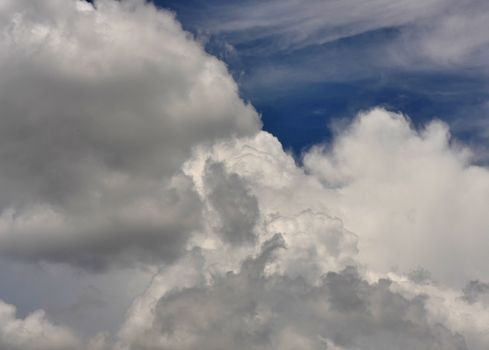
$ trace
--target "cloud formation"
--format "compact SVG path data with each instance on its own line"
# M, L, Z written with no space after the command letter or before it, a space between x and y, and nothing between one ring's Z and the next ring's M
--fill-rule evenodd
M250 55L260 54L269 55L279 52L290 52L321 45L379 30L396 28L399 35L395 35L383 45L376 47L376 60L382 60L384 65L418 69L420 64L426 67L469 67L482 69L487 73L486 61L489 53L488 47L487 28L488 7L486 1L470 0L461 2L449 0L407 1L377 0L359 3L351 0L343 1L331 1L310 0L305 3L292 0L281 1L275 0L262 1L248 0L235 5L224 2L213 3L209 16L196 19L196 26L200 29L208 31L208 36L216 35L243 49L237 54ZM379 49L383 57L379 57Z
M470 150L451 139L447 125L439 121L433 121L420 130L414 130L408 119L404 116L377 109L360 115L348 128L340 132L331 147L315 147L304 158L305 168L327 187L336 189L338 196L334 213L342 218L349 229L361 236L359 249L362 259L373 268L385 271L396 267L405 272L416 268L416 264L432 272L435 279L461 286L471 279L489 280L489 271L484 261L487 253L487 231L489 220L486 214L489 209L489 172L487 167L472 164Z
M259 129L259 119L254 109L239 98L236 86L223 63L205 53L201 46L183 31L172 15L142 1L97 1L96 8L83 1L49 0L34 4L25 0L3 2L0 10L2 38L0 42L0 98L2 106L0 145L2 170L0 174L0 251L22 259L66 262L98 270L114 263L133 263L142 260L172 261L177 257L190 233L200 226L200 204L189 183L178 171L194 146L230 136L251 135Z
M489 340L485 334L489 323L484 284L478 281L469 283L462 291L463 284L473 275L486 276L487 272L483 264L486 238L486 218L482 213L487 211L487 169L471 164L469 151L450 139L446 125L435 121L422 130L414 130L405 116L378 109L359 115L351 125L340 131L332 145L313 149L304 156L304 167L298 166L272 135L262 132L252 138L233 139L202 150L184 168L187 175L192 178L205 206L220 211L207 196L214 184L207 175L210 161L239 179L234 185L240 189L244 183L249 190L244 198L255 197L260 214L253 228L256 245L232 245L217 231L211 228L191 243L195 246L190 255L173 267L160 272L146 292L135 301L119 334L116 349L143 349L246 348L273 349L279 347L317 349L326 347L343 349L485 349ZM477 208L465 206L466 195L477 204ZM473 228L463 235L458 230L462 227Z
M12 304L0 303L0 347L10 349L164 350L169 349L306 349L365 350L370 349L483 350L489 347L489 306L487 298L489 271L486 266L489 199L489 169L473 164L470 151L451 139L447 125L436 121L417 131L404 116L378 108L358 115L351 124L338 131L331 144L313 147L299 161L285 151L277 138L261 130L258 114L239 97L237 87L222 62L210 56L180 27L171 14L138 0L98 0L95 6L82 1L48 0L41 2L11 0L0 5L0 53L2 117L0 121L0 256L24 261L72 264L90 272L137 265L157 271L145 292L134 299L117 333L76 338L75 332L52 324L41 310L19 319Z
M78 339L68 330L62 327L54 325L46 319L45 313L41 310L36 311L22 319L16 317L16 308L12 305L0 301L0 348L7 350L75 350L81 349Z
M408 299L389 290L390 281L384 280L371 284L361 279L356 270L350 267L340 272L329 272L323 277L318 285L312 286L300 278L292 279L278 275L266 276L265 270L277 249L286 249L282 238L278 235L263 245L262 250L256 257L244 260L239 272L216 277L208 284L169 292L156 303L151 329L132 341L130 348L141 349L295 349L356 349L466 349L463 338L451 332L442 326L429 324L423 298L419 297Z

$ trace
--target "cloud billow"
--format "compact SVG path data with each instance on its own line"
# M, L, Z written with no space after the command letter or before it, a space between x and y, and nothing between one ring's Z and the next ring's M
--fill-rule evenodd
M180 26L169 13L157 10L151 5L136 1L98 1L96 8L86 2L48 0L34 6L28 1L8 1L0 8L2 17L0 51L0 99L2 106L0 145L2 170L0 174L0 245L3 252L25 259L65 262L98 269L114 263L133 263L143 258L170 261L177 257L190 233L200 226L200 205L190 183L178 172L194 146L229 136L250 135L259 129L259 119L252 107L242 102L237 93L237 87L221 62L207 54Z
M78 272L102 277L137 265L154 274L145 291L135 296L116 331L88 336L60 326L43 311L17 317L14 306L0 301L0 347L11 349L165 350L170 349L304 349L363 350L372 349L481 350L489 347L487 291L489 272L485 263L489 204L489 169L473 164L470 151L451 139L447 125L436 121L417 131L404 116L378 108L362 113L336 135L331 144L312 147L298 163L272 134L260 130L260 119L254 108L240 99L237 86L221 61L211 56L179 25L172 14L139 0L99 0L93 5L83 1L48 0L41 2L9 1L0 4L0 103L0 257L18 263L76 267ZM112 297L98 293L99 306ZM125 281L128 288L137 278L137 271Z
M451 141L446 125L436 121L422 130L414 130L406 117L379 109L360 114L347 128L340 131L330 147L314 148L304 156L304 168L298 166L272 135L262 132L253 137L229 140L204 149L185 165L185 172L194 182L204 204L224 213L232 208L215 206L211 198L217 180L232 194L244 187L248 189L243 198L254 197L259 209L259 215L252 230L256 238L255 244L230 245L227 237L212 225L199 240L194 240L192 253L176 265L159 273L146 292L135 301L118 336L115 349L203 349L253 348L264 349L287 348L320 349L326 347L336 349L484 349L489 340L484 334L489 321L486 303L476 302L486 284L473 282L462 290L463 281L475 274L486 276L487 271L477 263L483 261L486 217L480 214L487 208L485 191L488 179L486 168L471 164L468 150ZM481 207L475 212L471 209L454 211L465 199L463 187ZM231 189L222 174L209 178L209 163L235 180ZM459 225L473 228L469 246L464 235L457 235ZM236 236L240 229L251 231L250 226L234 225ZM445 181L434 182L443 169ZM461 259L472 262L462 269ZM479 249L471 249L473 241L479 242ZM443 251L438 246L443 236L445 240ZM417 271L423 271L422 278L413 278ZM423 206L423 211L409 210Z
M0 348L7 350L74 350L81 349L81 345L72 332L66 328L54 325L47 320L45 314L42 310L35 311L23 319L17 318L15 306L0 301Z
M329 345L342 349L390 349L394 348L411 349L466 349L463 339L440 326L431 327L428 323L423 298L407 299L389 290L389 281L384 279L372 285L361 279L354 268L348 268L340 272L331 272L325 275L319 286L309 286L304 280L275 276L263 277L263 269L274 250L270 250L244 262L239 272L218 278L207 288L196 287L169 294L158 301L154 327L165 340L163 348L184 349L253 349L323 349ZM141 339L143 345L150 338Z

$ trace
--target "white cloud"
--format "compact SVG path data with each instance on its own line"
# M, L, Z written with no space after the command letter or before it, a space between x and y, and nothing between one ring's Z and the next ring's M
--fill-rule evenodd
M240 42L245 42L260 39L273 39L273 44L261 50L293 50L313 45L322 44L377 29L411 24L438 14L448 6L446 1L440 0L418 1L406 1L376 0L365 2L327 0L329 1L311 0L306 2L293 0L281 1L276 0L266 1L252 1L244 2L238 5L217 5L216 11L220 18L208 18L205 28L216 34L223 33Z
M445 7L441 7L437 10L438 14L427 19L419 21L413 26L404 30L400 39L391 49L390 53L400 61L410 67L415 67L421 63L430 66L445 68L449 67L454 68L467 67L479 69L486 73L488 72L487 61L489 54L489 40L487 36L489 13L488 3L484 1L465 1L461 2L455 1L448 6L449 2L445 2Z
M53 324L47 320L44 311L40 310L33 312L23 319L16 318L16 308L13 306L0 301L0 348L7 350L74 350L81 349L81 345L74 335L67 329Z
M435 279L461 286L470 279L489 279L489 271L485 262L487 234L489 219L486 214L489 209L489 172L487 168L471 164L470 151L451 141L447 126L439 121L432 122L420 131L414 130L405 117L377 109L359 116L350 127L341 133L330 148L315 148L304 156L305 167L328 187L334 188L338 195L336 200L334 213L343 219L345 226L359 236L359 250L361 259L375 269L386 271L396 266L402 271L406 272L420 266L432 272Z
M302 1L292 0L268 0L264 1L249 0L238 3L218 2L201 8L207 16L194 15L192 25L223 46L232 45L237 48L234 60L240 56L257 58L269 55L272 59L270 64L267 60L258 60L256 65L247 67L246 83L258 88L279 86L296 82L325 81L347 81L377 77L380 72L404 71L427 72L440 71L453 73L458 72L468 75L475 71L487 77L488 70L487 61L489 56L488 21L488 3L483 0L456 1L452 0L416 0L406 1L384 0L357 1L315 0ZM281 59L285 54L289 58Z
M421 130L414 130L406 117L378 109L357 116L349 127L339 132L330 146L317 146L304 155L304 169L296 165L292 157L284 153L279 142L265 131L250 139L235 140L215 145L211 153L201 152L202 159L187 164L186 173L194 179L205 203L206 184L204 174L206 157L222 163L229 172L238 174L257 200L260 214L255 230L260 242L278 232L283 233L285 240L297 238L297 244L303 245L298 251L308 251L305 246L308 241L313 249L321 238L329 249L323 253L321 261L328 261L336 250L344 256L355 257L357 236L360 261L377 271L388 272L395 268L405 273L421 267L428 269L435 279L461 288L467 281L475 279L489 280L489 271L485 265L487 229L489 222L486 214L489 209L489 172L486 167L471 164L471 151L450 138L447 126L441 122L434 121ZM340 240L335 242L334 227L338 228ZM331 233L331 237L325 235L322 231Z

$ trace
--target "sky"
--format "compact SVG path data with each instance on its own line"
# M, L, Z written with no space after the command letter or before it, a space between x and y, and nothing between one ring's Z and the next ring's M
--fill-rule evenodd
M375 0L360 4L356 1L232 1L173 1L157 0L156 4L174 12L183 25L205 44L207 50L224 60L240 86L240 92L244 99L250 100L262 115L264 129L279 137L285 148L299 154L317 142L328 142L331 138L330 126L338 120L351 120L359 111L381 106L393 111L407 114L416 126L420 126L435 118L448 122L454 134L465 141L481 147L487 143L487 70L488 40L486 36L488 8L486 1L389 1Z
M489 346L489 131L488 112L489 4L478 0L370 1L339 0L147 1L139 0L0 0L0 350L412 350L486 350Z

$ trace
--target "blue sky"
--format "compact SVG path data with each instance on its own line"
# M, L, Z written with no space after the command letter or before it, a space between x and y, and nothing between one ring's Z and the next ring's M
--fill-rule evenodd
M241 94L253 104L262 115L265 129L278 136L286 148L298 153L318 142L326 142L330 139L332 126L350 119L359 111L379 106L408 115L417 127L434 118L449 122L453 135L476 148L486 148L488 131L487 122L489 96L487 66L483 60L489 50L485 35L484 10L488 6L480 1L466 1L462 4L450 1L428 1L424 5L417 1L399 2L393 5L386 1L365 2L363 6L354 6L351 1L338 2L256 1L186 1L156 0L156 5L173 10L185 28L193 33L204 42L208 51L224 60L240 85ZM440 32L447 26L454 28L453 40ZM485 158L485 151L481 151L480 157ZM482 35L482 40L472 39ZM436 54L431 51L439 46Z

